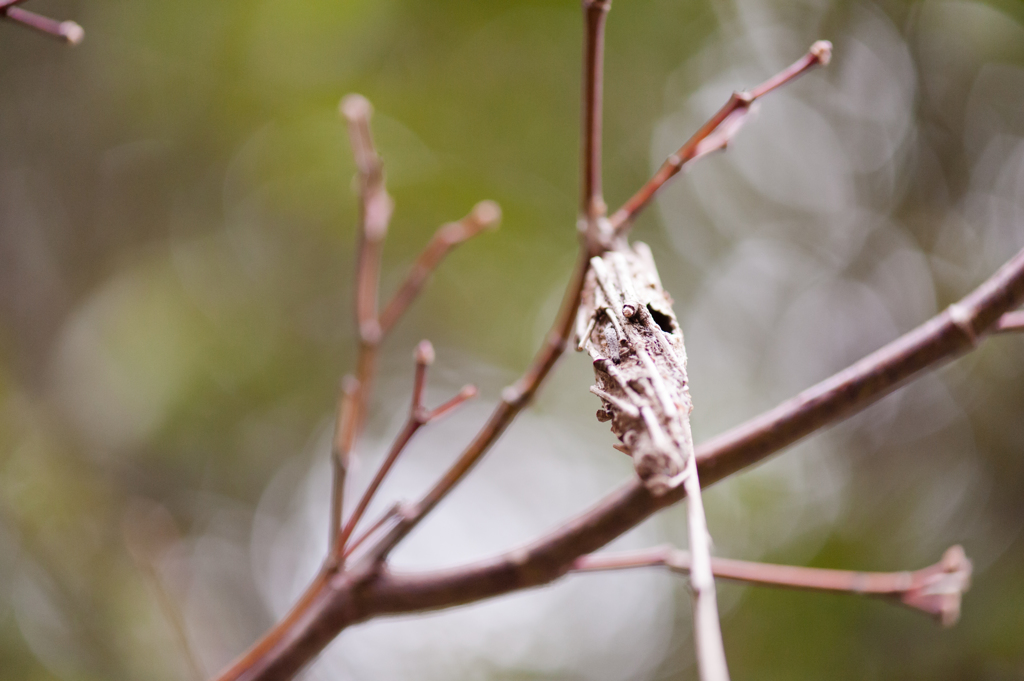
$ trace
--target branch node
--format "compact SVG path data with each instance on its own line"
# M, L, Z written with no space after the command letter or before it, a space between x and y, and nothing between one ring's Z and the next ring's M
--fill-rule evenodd
M964 335L970 343L972 347L978 345L979 339L973 325L974 316L972 315L971 311L959 303L953 303L947 309L949 317L952 322Z

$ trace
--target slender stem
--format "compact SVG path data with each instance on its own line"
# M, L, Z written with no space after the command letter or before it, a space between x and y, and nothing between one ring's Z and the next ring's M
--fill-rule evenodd
M691 446L686 463L689 471L684 480L686 495L688 526L688 538L691 555L690 585L693 595L692 603L695 645L700 681L728 681L729 677L721 631L710 551L710 538L702 501L697 466Z
M343 508L343 495L350 455L353 445L354 434L356 429L353 421L356 416L355 404L359 388L359 381L352 376L345 376L342 381L342 393L339 399L332 445L332 471L331 506L329 528L329 545L332 551L340 533Z
M80 25L73 21L58 21L15 6L24 0L0 0L0 18L6 18L14 22L64 41L72 45L78 45L84 38L84 31Z
M446 416L459 406L470 399L474 398L478 395L478 391L476 387L472 385L466 385L453 397L444 403L427 413L427 423L432 422L437 420Z
M346 523L338 543L338 551L344 551L346 543L354 531L357 524L362 517L367 507L382 483L385 477L418 430L424 425L424 421L414 416L410 416L397 437L370 484L360 499L355 509Z
M427 369L435 361L435 352L431 343L427 340L423 340L418 345L414 354L415 366L414 383L411 400L410 415L414 417L423 413L423 394L425 389Z
M969 588L972 566L959 545L948 548L938 563L916 571L884 572L866 572L771 564L719 558L711 558L711 569L716 577L750 584L818 591L892 597L913 608L923 611L948 625L956 620L961 596ZM629 552L583 556L575 561L572 569L579 572L616 570L652 566L664 566L674 572L684 574L691 573L692 561L690 553L669 547L656 547L651 549ZM944 602L927 596L951 596Z
M355 313L360 335L365 343L379 341L380 330L377 318L377 303L381 253L393 206L392 201L385 190L383 168L375 147L370 128L372 105L361 95L352 94L344 97L339 108L347 121L358 174L360 189L360 220L359 241L356 274L356 300Z
M380 316L380 328L382 334L387 334L393 327L422 289L427 279L449 252L456 246L485 230L495 228L500 220L501 212L497 204L491 201L483 201L475 205L470 214L457 222L446 224L437 230L423 251L417 259L403 283L384 308Z
M602 196L602 150L601 146L602 122L604 32L606 18L611 4L610 0L583 0L585 27L582 87L581 170L580 215L585 222L587 239L594 244L598 235L598 218L604 217L607 209Z
M638 213L646 207L655 194L690 162L718 150L724 149L743 123L754 101L775 89L795 79L816 65L829 63L831 55L831 44L826 41L819 41L813 44L808 53L789 67L771 78L749 92L735 92L721 109L715 114L676 152L669 157L650 180L608 219L612 228L618 235L627 230Z
M338 108L348 124L359 184L360 204L360 224L357 255L355 295L355 314L359 343L356 377L345 381L336 421L332 462L331 514L329 525L329 543L328 564L337 565L344 546L339 542L342 523L344 488L347 469L353 448L364 426L375 371L377 351L382 335L377 317L378 287L382 247L392 209L392 201L385 191L383 169L374 145L370 128L372 105L359 94L345 96Z
M1006 312L999 320L994 330L995 333L1007 333L1024 331L1024 311Z

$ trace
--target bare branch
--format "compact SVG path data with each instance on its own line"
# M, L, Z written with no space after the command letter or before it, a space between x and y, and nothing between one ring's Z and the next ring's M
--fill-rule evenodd
M961 597L969 589L972 567L961 546L952 546L937 564L911 572L862 572L771 564L719 558L711 558L711 568L717 578L759 585L887 597L926 613L945 626L953 625L959 617ZM616 570L652 566L664 566L674 572L688 574L691 570L691 556L687 552L665 546L639 551L582 556L573 563L573 571L581 572Z
M84 29L74 21L58 21L18 7L25 0L0 0L0 18L5 18L14 22L64 41L71 45L79 45L84 38Z
M377 300L381 253L393 207L393 202L385 190L383 169L374 145L370 128L372 105L359 94L350 94L343 99L339 108L348 123L351 142L358 172L361 208L357 268L356 301L356 318L361 339L365 343L375 344L380 338L380 329L377 319Z
M418 346L415 354L416 366L412 403L407 421L363 495L345 526L338 541L335 553L340 557L345 556L345 546L384 479L413 437L424 425L445 415L478 393L474 386L466 386L453 398L434 410L427 410L421 402L425 385L427 367L434 362L434 350L429 341L424 340Z
M469 215L456 222L447 224L438 229L416 261L402 285L385 307L380 316L380 329L382 334L387 334L397 322L421 290L429 276L454 247L475 236L484 230L496 228L501 218L500 207L492 201L483 201L475 205Z
M753 103L759 98L798 77L816 65L830 62L832 45L827 41L818 41L812 45L808 53L789 67L749 92L735 92L724 106L710 119L675 153L670 156L652 178L618 210L612 215L609 221L616 234L624 233L641 210L646 207L655 194L690 162L725 148L745 121Z
M581 173L580 214L586 238L594 251L600 235L598 220L606 215L607 208L602 195L602 149L601 144L602 128L604 31L606 18L610 7L610 0L583 0L585 27L582 89L581 158Z

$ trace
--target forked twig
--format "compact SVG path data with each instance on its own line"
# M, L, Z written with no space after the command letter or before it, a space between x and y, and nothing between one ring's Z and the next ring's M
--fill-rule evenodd
M19 24L64 41L71 45L79 45L84 38L84 29L74 21L58 21L17 6L26 0L0 0L0 18L5 18Z
M342 525L344 488L350 457L365 423L380 343L422 288L429 274L454 246L495 225L500 218L500 208L491 201L479 202L467 217L440 228L384 311L378 316L380 268L383 244L394 205L386 190L382 163L374 145L370 124L372 105L359 94L350 94L341 101L339 110L347 122L356 166L360 201L360 223L357 253L355 297L355 316L358 339L357 375L344 379L336 420L332 460L331 516L329 526L329 565L337 566L344 557L344 542L355 528L355 524Z
M470 385L463 387L457 395L433 410L426 409L422 401L427 368L434 360L434 350L429 341L424 340L418 346L415 354L416 366L412 402L408 419L346 524L339 540L339 547L343 550L371 501L384 479L413 437L424 425L443 417L462 404L477 395L477 389Z
M725 105L713 116L676 152L667 159L653 177L618 210L608 219L615 234L621 234L628 230L636 216L665 184L689 163L716 151L724 150L745 121L754 102L759 98L795 79L818 64L825 65L830 61L832 46L829 41L818 41L813 44L807 54L789 67L750 91L734 92Z
M944 626L950 626L958 620L962 596L970 587L972 564L959 545L946 550L938 563L915 571L887 572L863 572L771 564L719 558L711 558L711 569L716 577L750 584L883 597L895 600L930 615ZM603 571L655 566L663 566L674 572L688 575L693 568L690 553L668 546L643 550L609 554L596 554L579 557L573 564L573 572Z

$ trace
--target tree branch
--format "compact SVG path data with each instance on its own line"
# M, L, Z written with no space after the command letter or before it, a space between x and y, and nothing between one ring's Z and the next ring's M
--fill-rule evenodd
M484 230L496 228L501 218L501 211L497 204L492 201L482 201L473 207L469 215L456 222L447 224L438 229L424 250L417 259L402 285L385 307L380 316L380 325L381 333L386 335L393 327L422 289L427 279L445 257L454 247L475 236Z
M347 541L351 536L385 477L413 437L421 427L449 413L467 400L476 396L477 392L476 387L467 385L454 397L434 410L427 410L422 401L427 367L434 362L434 351L432 345L427 341L421 341L415 354L416 366L412 403L408 420L364 493L346 524L339 540L339 550L344 551Z
M749 92L734 92L726 104L710 119L675 153L668 158L654 176L609 219L610 225L616 234L620 235L627 231L638 213L645 208L656 193L689 163L716 151L724 150L745 121L754 102L759 98L795 79L818 64L825 65L830 61L832 45L827 41L818 41L812 45L808 53L789 67L771 78Z
M939 563L913 572L863 572L770 564L719 558L711 558L711 568L717 578L757 585L886 597L928 614L945 626L951 626L959 618L962 595L969 589L972 566L960 545L948 548ZM573 572L603 571L655 566L663 566L676 573L690 574L692 561L690 554L669 546L637 551L583 556L573 563Z

